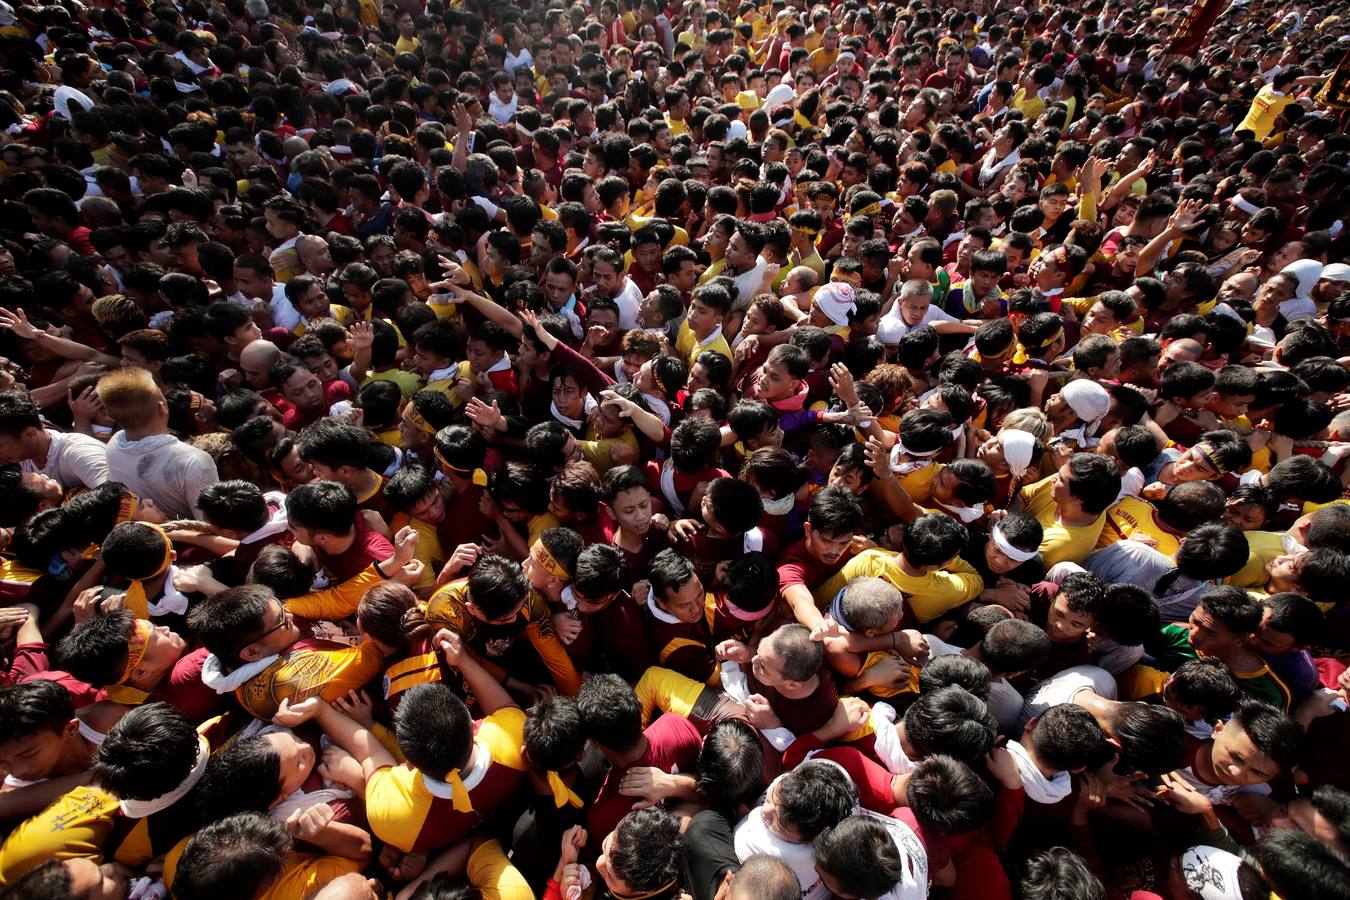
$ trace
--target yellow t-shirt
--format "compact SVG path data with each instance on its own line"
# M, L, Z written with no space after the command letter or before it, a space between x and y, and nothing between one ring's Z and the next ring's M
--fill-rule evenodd
M382 768L372 774L366 785L365 796L368 820L373 833L382 840L406 852L430 840L436 840L448 826L453 831L461 830L451 823L428 818L434 807L450 810L449 801L432 793L423 774L409 765ZM487 785L493 774L491 770L499 766L522 772L527 768L521 753L525 716L522 710L512 707L497 711L480 721L474 740L480 750L486 750L490 759L479 764L490 768L477 782L470 775L465 786L472 800L477 784ZM493 810L485 808L465 813L453 812L454 816L487 817ZM496 794L500 787L494 786L491 790Z
M844 585L858 577L879 577L889 582L905 594L905 603L921 623L927 622L975 598L984 587L981 577L971 565L958 557L942 569L916 576L905 573L900 564L900 554L880 549L870 549L850 559L842 569L816 590L814 595L817 606L824 610Z
M1228 584L1241 588L1261 587L1267 584L1269 577L1266 568L1275 558L1284 554L1283 534L1277 532L1261 531L1247 531L1243 533L1247 540L1249 548L1249 559L1242 569L1227 580Z
M410 38L400 36L395 45L395 53L415 53L420 46L420 41L414 37Z
M363 867L359 861L342 857L293 852L288 858L280 878L259 896L259 900L304 900L328 883L347 874L360 871ZM164 859L164 883L172 888L176 875L176 869L192 836L183 839L171 849Z
M931 461L922 467L897 477L901 486L915 503L921 505L927 504L930 500L932 495L932 485L940 471L944 468L943 464Z
M1093 550L1104 527L1106 518L1105 514L1098 516L1092 524L1084 526L1068 526L1059 522L1056 515L1057 507L1053 498L1053 474L1022 489L1020 494L1026 511L1040 522L1043 528L1043 539L1038 551L1047 567L1063 561L1081 563Z
M823 46L811 52L808 61L808 67L819 77L823 77L835 63L840 52L838 48L832 51L827 51Z
M0 887L10 884L28 872L52 859L88 858L102 863L102 849L120 813L118 799L107 792L91 786L80 786L63 795L42 811L17 825L0 847Z
M471 854L468 860L466 874L470 884L478 889L486 900L535 900L535 896L528 883L507 857L499 841L494 838L478 846Z
M1015 92L1010 102L1011 106L1021 111L1025 119L1033 121L1041 115L1045 108L1045 101L1036 93L1028 94L1025 89L1019 87Z
M1158 520L1156 509L1147 501L1137 497L1126 497L1107 510L1106 521L1096 545L1097 550L1121 540L1129 539L1137 532L1151 537L1156 543L1155 550L1173 558L1181 546L1178 536L1166 530Z
M1242 122L1237 125L1235 131L1250 130L1255 134L1256 140L1263 141L1272 130L1276 119L1295 99L1293 95L1275 91L1272 85L1266 85L1258 92Z
M681 323L676 342L676 350L687 358L690 368L694 365L699 355L706 350L710 350L722 354L730 361L734 358L729 344L718 329L715 336L702 342L698 342L687 320Z
M615 448L620 445L626 446L631 450L633 459L637 459L640 454L639 442L634 432L630 430L617 437L603 439L596 436L588 435L588 439L578 443L585 460L593 465L602 475L615 465L613 458Z
M373 382L380 381L388 381L394 383L400 390L405 398L410 398L422 387L420 378L417 373L398 369L391 369L383 372L372 372L360 383L363 388Z

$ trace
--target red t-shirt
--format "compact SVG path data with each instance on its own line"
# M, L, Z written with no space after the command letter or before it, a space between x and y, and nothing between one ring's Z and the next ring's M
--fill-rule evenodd
M329 554L318 548L313 548L316 556L335 584L347 581L359 574L371 565L394 556L393 544L382 534L368 527L359 515L355 522L356 536L352 545L346 552L339 554Z
M602 841L632 809L635 798L620 794L619 787L629 768L641 766L655 767L668 774L693 773L701 744L701 737L696 727L683 717L672 713L666 713L651 724L644 733L648 743L647 751L628 766L611 768L587 816L587 832L592 847L598 850Z

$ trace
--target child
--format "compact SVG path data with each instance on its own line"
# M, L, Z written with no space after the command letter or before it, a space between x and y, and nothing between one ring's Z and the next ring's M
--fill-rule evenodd
M657 512L652 494L642 470L632 465L620 465L612 468L605 473L602 483L602 510L607 540L623 553L627 572L640 574L646 571L652 558L666 546L666 530L653 525L668 523L664 515Z
M455 405L462 405L464 401L462 385L470 378L468 362L456 362L465 355L462 331L445 320L438 320L419 327L412 335L412 353L410 359L412 369L424 380L425 388L442 394Z
M734 359L729 344L722 334L723 323L731 310L732 300L726 289L716 284L704 284L695 289L684 322L680 327L675 344L678 353L687 358L691 369L697 361L700 354L709 350L723 355L729 360Z
M1006 254L998 250L980 250L973 254L969 278L953 286L947 295L944 306L946 312L960 319L977 319L994 320L1007 314L1006 296L999 287L999 281L1008 269Z
M900 485L914 502L921 505L928 503L931 497L932 484L942 466L933 459L956 440L953 435L952 417L947 412L930 409L919 409L908 412L901 418L900 429L890 455L890 465L900 481Z

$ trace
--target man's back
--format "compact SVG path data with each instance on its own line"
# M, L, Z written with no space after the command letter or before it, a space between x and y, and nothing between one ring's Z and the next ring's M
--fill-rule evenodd
M116 434L108 445L107 455L109 480L121 482L142 497L151 499L171 518L203 518L196 503L201 490L219 480L214 461L208 454L183 442L171 435L154 435L138 440L128 440L125 431Z

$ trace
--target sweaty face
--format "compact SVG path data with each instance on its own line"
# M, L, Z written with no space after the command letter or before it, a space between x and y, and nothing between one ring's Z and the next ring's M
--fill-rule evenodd
M705 612L705 592L698 577L694 576L676 590L666 589L664 597L660 598L660 605L671 615L675 617L682 623L691 624L698 622Z
M1280 766L1259 750L1241 726L1231 722L1226 725L1221 722L1215 725L1211 761L1215 773L1222 784L1232 786L1242 786L1266 783L1279 774Z
M0 743L0 770L20 780L33 781L49 777L60 761L66 743L61 731L42 730L23 738L18 738Z
M302 786L309 777L315 764L315 753L311 745L297 738L289 732L280 731L268 734L264 738L280 757L280 775L278 799L288 797Z
M1070 608L1067 596L1061 592L1055 597L1047 618L1046 631L1053 641L1064 643L1072 642L1083 636L1091 627L1094 618L1089 614L1074 611Z

